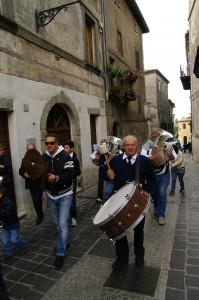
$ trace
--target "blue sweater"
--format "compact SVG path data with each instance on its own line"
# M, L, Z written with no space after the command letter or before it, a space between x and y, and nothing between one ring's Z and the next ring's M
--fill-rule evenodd
M118 190L122 187L127 183L127 181L131 182L135 180L136 174L136 165L137 159L134 164L127 164L126 159L123 159L123 153L112 158L110 162L110 166L116 174L114 181L114 190ZM151 161L146 157L142 155L139 155L139 179L140 177L139 183L141 183L143 188L146 192L150 193L153 188L155 184L156 179ZM106 175L105 176L107 179Z

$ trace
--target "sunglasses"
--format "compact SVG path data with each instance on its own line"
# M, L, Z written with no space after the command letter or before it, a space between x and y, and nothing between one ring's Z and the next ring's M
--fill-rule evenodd
M51 141L53 142L45 142L45 145L53 145L57 142L53 141L55 142Z

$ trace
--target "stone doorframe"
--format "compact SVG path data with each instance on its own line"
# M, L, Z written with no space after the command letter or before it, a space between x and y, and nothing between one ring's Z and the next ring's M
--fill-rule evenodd
M55 104L57 104L63 107L63 108L66 112L68 116L70 121L71 131L71 136L76 145L78 141L79 143L80 135L80 127L79 116L76 108L74 104L68 96L62 91L60 93L55 95L50 98L44 107L43 110L41 117L40 125L41 139L41 147L44 152L45 148L44 142L46 134L46 125L48 116L51 109Z

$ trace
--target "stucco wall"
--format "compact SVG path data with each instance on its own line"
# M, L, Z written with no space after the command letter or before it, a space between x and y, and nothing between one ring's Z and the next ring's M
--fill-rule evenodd
M197 47L199 46L199 1L197 0L195 1L189 1L190 3L189 8L190 8L189 12L191 12L189 22L189 35L190 55L190 59L191 81L191 93L190 97L191 101L192 121L192 149L193 157L194 161L199 162L199 79L195 77L195 75L193 72L194 65L195 63L195 59L197 51Z

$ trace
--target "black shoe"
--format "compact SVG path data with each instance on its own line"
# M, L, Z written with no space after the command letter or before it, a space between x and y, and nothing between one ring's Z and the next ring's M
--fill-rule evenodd
M143 267L144 263L144 258L136 258L135 263L137 268L138 267Z
M4 254L5 261L6 260L12 258L14 255L14 253L10 255Z
M54 264L56 268L61 268L63 266L64 262L64 257L62 256L56 256L55 263Z
M27 247L24 247L21 251L21 255L23 255L27 253L28 251Z
M115 270L117 270L124 266L128 264L128 261L125 261L117 259L114 263L113 261L112 268Z
M170 196L174 196L175 194L175 193L171 191L169 195Z
M36 221L36 225L40 225L43 221L43 217L39 218L41 217L37 217Z
M183 193L182 194L185 192L184 189L180 189L179 193Z

